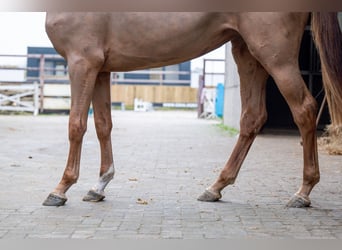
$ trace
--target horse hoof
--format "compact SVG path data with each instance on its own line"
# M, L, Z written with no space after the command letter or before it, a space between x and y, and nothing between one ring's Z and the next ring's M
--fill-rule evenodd
M91 190L86 194L88 195L84 196L83 201L93 202L97 202L101 201L106 197L102 194L100 194L92 190Z
M308 197L306 198L297 194L295 194L287 204L286 207L295 208L302 208L309 207L311 203L310 199Z
M206 189L203 194L200 195L197 199L197 200L201 201L210 202L214 202L218 201L222 197L220 193L215 193Z
M67 199L66 197L62 197L56 194L52 193L49 194L49 195L43 203L44 206L62 206L66 203Z

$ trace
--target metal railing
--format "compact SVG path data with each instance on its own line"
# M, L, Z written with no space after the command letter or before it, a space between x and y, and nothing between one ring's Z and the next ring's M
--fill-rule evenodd
M36 114L37 112L25 106L23 102L14 102L22 93L14 94L15 96L9 96L3 93L5 92L15 92L15 90L21 91L26 88L27 88L26 98L31 95L33 109L35 110L39 109L42 113L44 109L44 86L48 83L69 83L67 67L64 69L46 67L46 59L63 59L60 55L42 54L14 55L2 54L0 58L8 57L9 58L34 58L39 59L38 67L28 67L8 65L0 65L0 82L2 97L0 101L1 110L31 111ZM187 71L170 71L154 69L149 70L142 70L126 72L113 72L111 75L111 83L114 84L161 85L176 86L190 86L192 80L179 80L180 76L191 75L191 72ZM1 77L1 70L7 70L24 71L25 75L23 81L4 81ZM28 76L28 72L34 71L39 72L37 77L33 76ZM57 72L62 73L62 75L56 75ZM136 75L138 77L132 77L132 75ZM139 75L145 76L139 78ZM53 72L53 74L49 74L49 72ZM131 78L127 78L127 76L131 76Z
M150 77L148 79L144 78L127 78L127 76L125 76L125 78L121 78L123 79L118 78L120 73L116 72L112 72L112 84L135 84L158 85L189 85L191 84L191 80L183 80L177 79L181 75L191 75L191 72L187 71L176 71L154 70L139 70L137 71L123 72L123 74L136 75L142 75ZM169 78L167 77L172 75L177 77L172 77L171 79L167 79Z

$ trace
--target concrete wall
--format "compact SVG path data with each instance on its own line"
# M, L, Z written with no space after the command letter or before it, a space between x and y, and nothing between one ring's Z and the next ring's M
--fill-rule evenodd
M223 117L223 121L224 125L238 129L240 129L240 116L241 110L240 87L240 82L236 64L233 58L231 51L231 43L229 42L226 46L226 68L225 85L224 106Z

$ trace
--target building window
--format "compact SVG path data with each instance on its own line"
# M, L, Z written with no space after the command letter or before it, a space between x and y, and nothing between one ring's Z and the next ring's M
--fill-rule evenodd
M47 59L44 63L44 72L46 76L53 76L54 74L54 62L52 61L47 61Z
M150 69L151 73L149 75L150 80L152 80L156 82L157 83L158 83L158 81L161 86L163 78L162 70L163 72L163 68L161 67L157 67L159 68L154 68Z
M165 66L165 71L168 71L171 73L166 74L165 73L164 79L167 80L179 80L179 75L178 73L179 69L179 65L177 64L178 65L173 65ZM175 73L172 73L170 72L174 72Z
M57 76L65 76L67 75L67 71L65 63L60 62L56 62L55 71L56 69L55 74Z

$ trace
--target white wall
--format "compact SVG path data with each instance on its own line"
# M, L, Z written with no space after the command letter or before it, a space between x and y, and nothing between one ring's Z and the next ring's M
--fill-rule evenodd
M230 42L226 44L226 70L225 85L224 106L223 121L224 125L238 129L240 129L240 117L241 110L240 87L240 81L239 76L237 71L237 67L232 55L231 50L231 44Z

